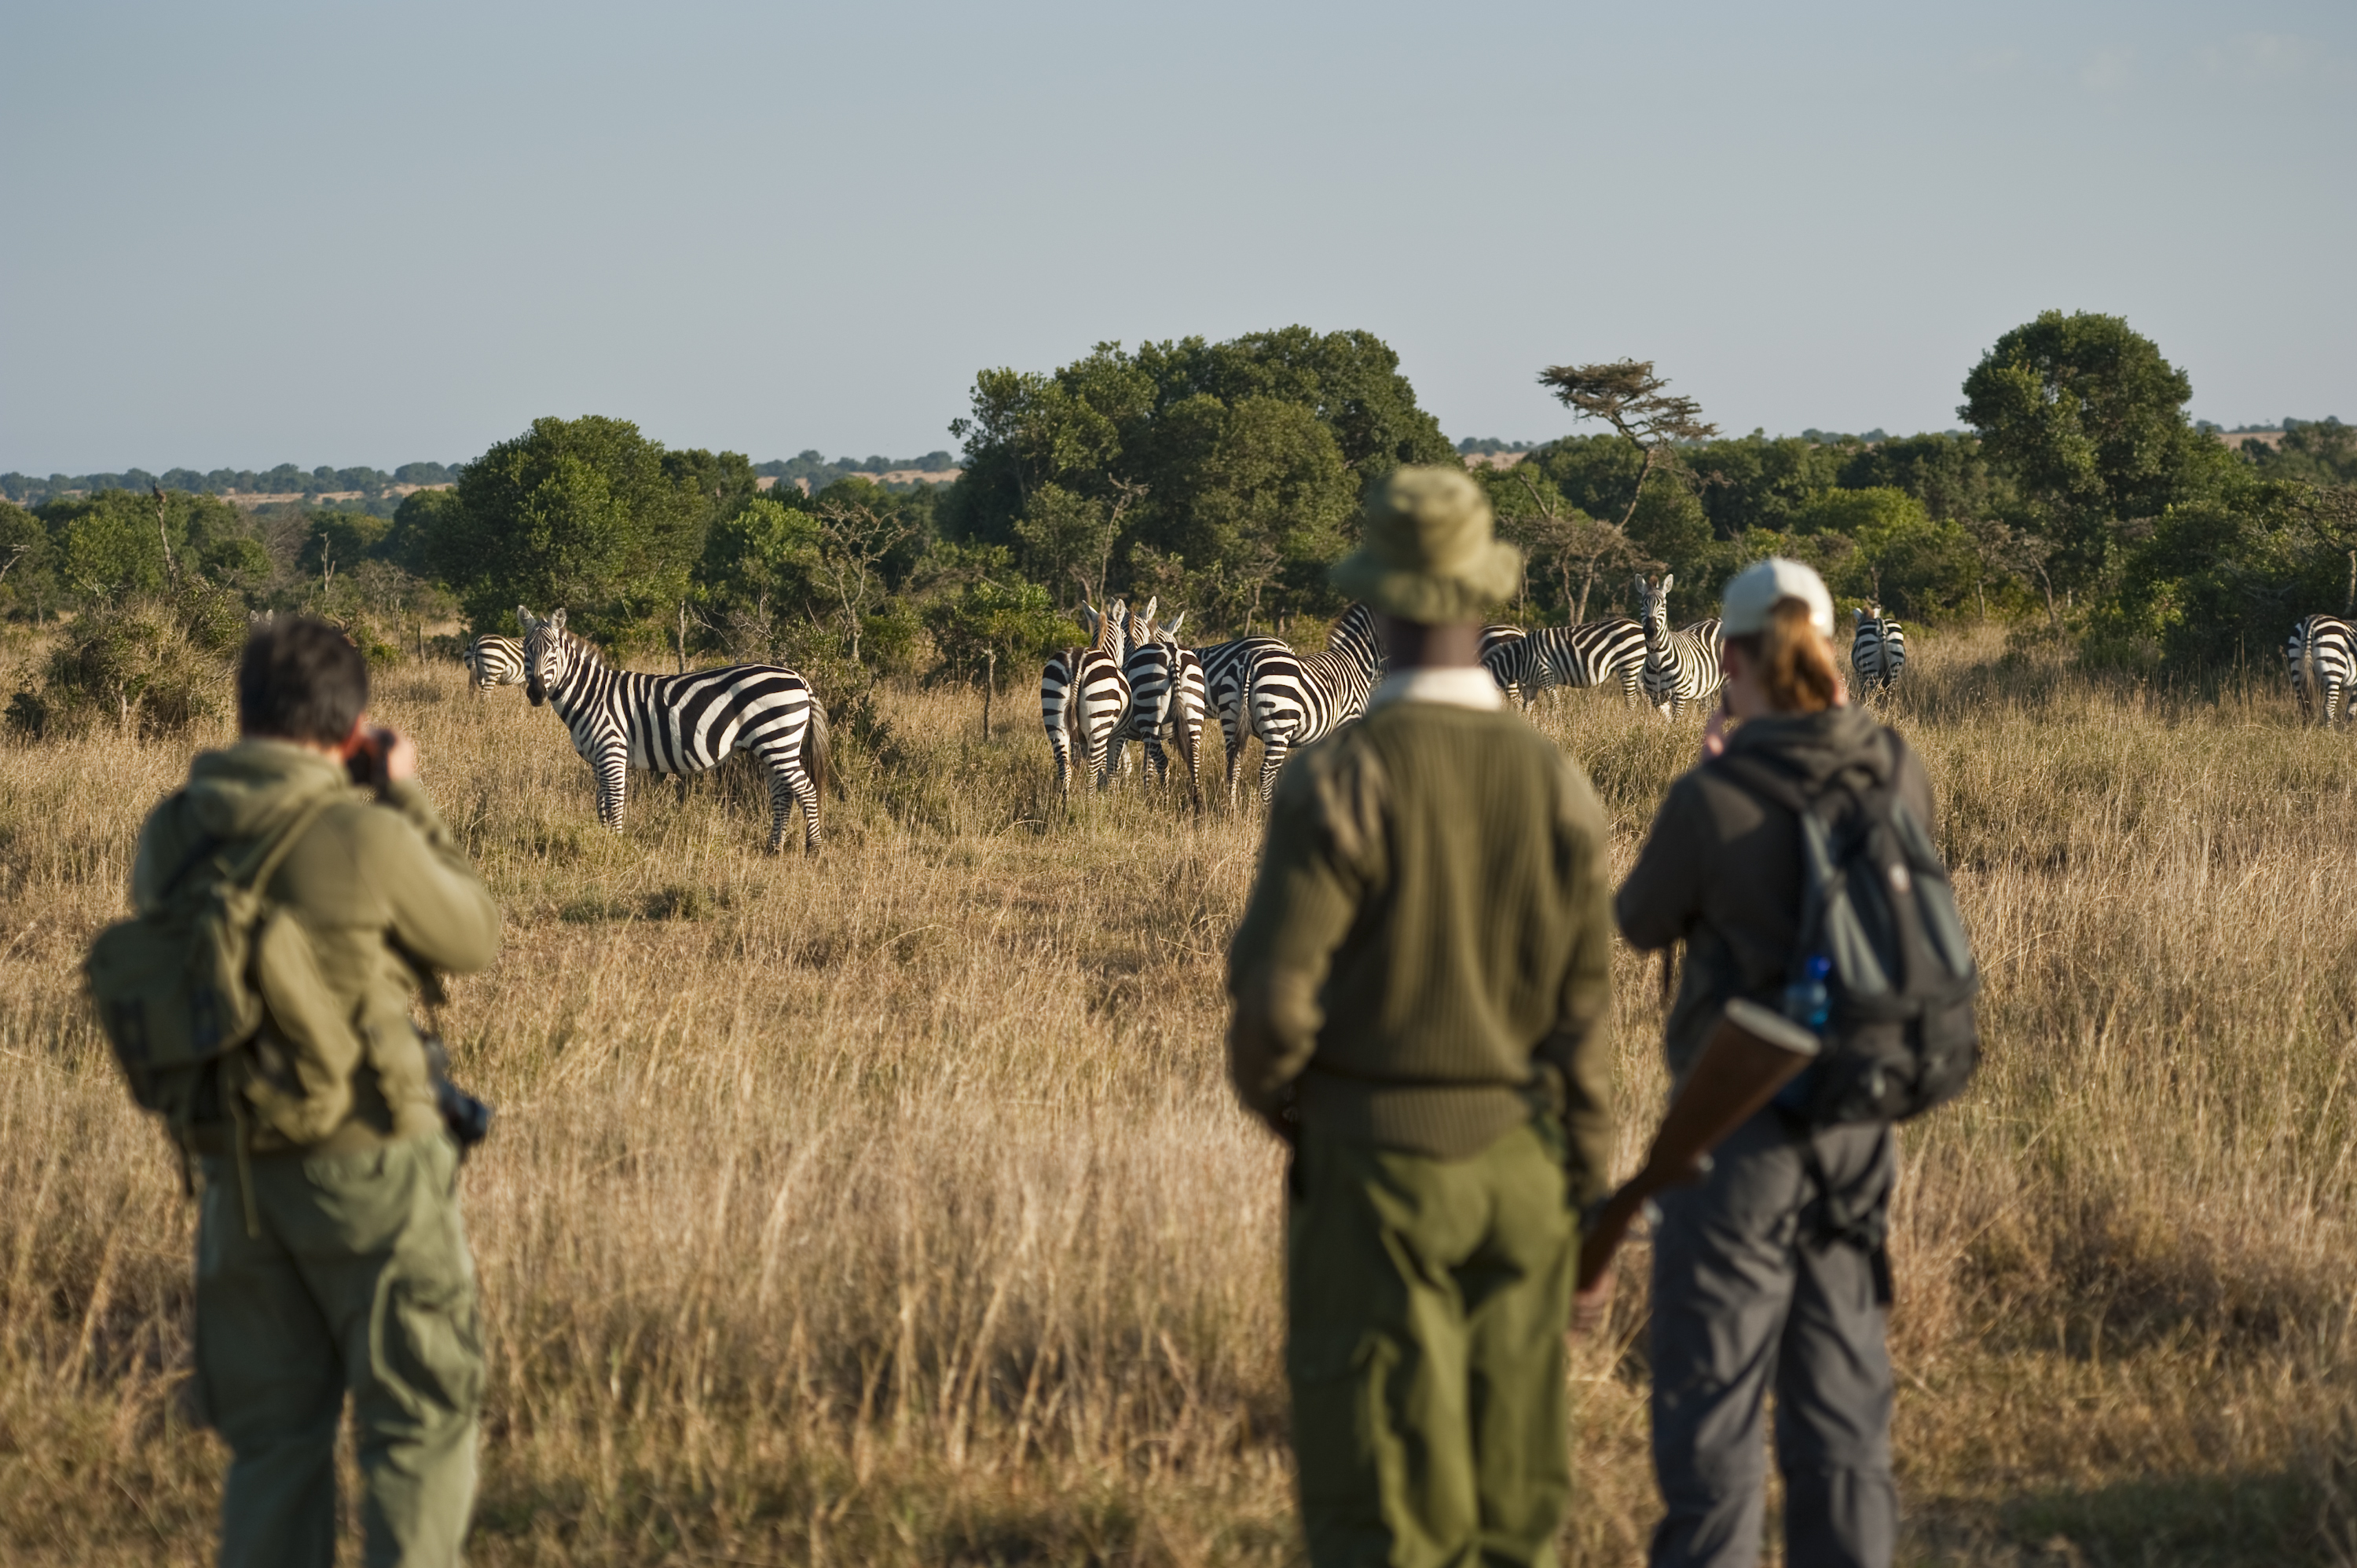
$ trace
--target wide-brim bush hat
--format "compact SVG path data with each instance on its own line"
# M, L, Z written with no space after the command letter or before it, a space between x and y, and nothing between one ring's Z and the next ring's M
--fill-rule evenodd
M1482 621L1491 607L1512 595L1521 582L1523 557L1519 549L1494 538L1494 513L1482 489L1461 470L1437 467L1405 467L1395 471L1369 499L1364 511L1361 547L1329 569L1329 581L1343 593L1396 618L1429 625Z
M1769 557L1744 569L1727 582L1722 605L1722 636L1730 637L1752 635L1764 630L1774 606L1787 597L1802 600L1809 609L1811 622L1820 636L1830 639L1835 632L1832 598L1819 573L1803 563L1782 557Z

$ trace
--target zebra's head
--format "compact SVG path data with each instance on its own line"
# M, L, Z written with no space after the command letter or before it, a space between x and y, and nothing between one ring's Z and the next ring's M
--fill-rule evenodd
M1634 586L1641 599L1642 610L1640 618L1652 635L1665 635L1668 628L1668 600L1674 580L1674 574L1665 574L1656 585L1641 575L1636 580Z
M1144 608L1130 613L1127 627L1127 639L1132 650L1155 640L1154 622L1158 607L1158 596L1150 596Z
M573 639L565 631L566 611L561 607L546 618L536 618L521 604L516 613L524 636L525 695L533 705L544 704L550 693L561 684L571 662Z

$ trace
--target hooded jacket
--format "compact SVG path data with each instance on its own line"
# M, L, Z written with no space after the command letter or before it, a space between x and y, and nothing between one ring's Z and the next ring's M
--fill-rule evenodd
M1799 823L1793 811L1760 798L1706 762L1674 781L1631 872L1615 897L1615 916L1624 938L1639 950L1663 949L1683 940L1687 944L1679 989L1665 1031L1668 1066L1682 1079L1728 1000L1741 996L1775 1009L1780 1004L1798 932L1803 886ZM1763 716L1744 721L1727 740L1727 751L1768 759L1813 793L1846 771L1875 786L1894 781L1907 805L1927 827L1935 821L1930 780L1921 762L1898 736L1862 708L1843 705L1813 714Z
M291 911L308 938L325 985L348 1009L363 1054L352 1076L353 1109L343 1124L307 1152L345 1152L423 1135L443 1125L423 1047L409 1017L409 1001L431 971L467 972L484 968L498 952L500 913L415 781L391 782L374 798L352 786L339 762L309 748L274 739L252 738L195 757L188 783L152 811L140 834L132 876L132 901L143 914L158 907L169 880L218 852L233 857L324 795L329 802L290 849L264 890L271 901ZM198 1128L199 1146L225 1145L226 1107L220 1125ZM286 1149L287 1142L264 1128L253 1137L255 1154Z

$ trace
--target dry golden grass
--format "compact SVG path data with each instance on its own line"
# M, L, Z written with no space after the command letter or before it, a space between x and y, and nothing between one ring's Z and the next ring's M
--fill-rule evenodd
M1257 814L1196 816L1135 789L1054 807L1045 741L1023 722L985 745L964 693L882 693L885 728L845 744L846 787L817 862L762 855L766 806L748 773L637 789L623 838L595 829L591 781L554 718L507 691L476 701L456 668L400 671L382 682L379 714L418 736L431 787L510 914L507 951L445 1015L462 1077L500 1107L500 1126L464 1177L492 1357L477 1563L1275 1563L1296 1559L1280 1361L1278 1155L1232 1107L1222 1075L1222 950L1252 873ZM2301 731L2278 693L2187 702L1997 660L1986 638L1923 645L1894 714L1930 762L1985 966L1989 1063L1970 1099L1910 1132L1898 1232L1899 1445L1911 1559L1952 1563L2341 1561L2357 1535L2342 1467L2357 1461L2357 1396L2346 1370L2357 1271L2348 1064L2357 979L2339 894L2357 869L2357 760L2349 736ZM0 1560L38 1564L203 1560L222 1451L182 1417L191 1215L160 1138L131 1110L76 999L74 968L91 931L118 911L137 820L184 772L188 748L102 739L0 751ZM1579 1502L1564 1543L1573 1563L1634 1562L1649 1525L1639 1268L1627 1271L1612 1332L1578 1353ZM1624 865L1697 733L1581 693L1542 707L1536 720L1592 768ZM1623 955L1620 1008L1623 1161L1633 1165L1659 1094L1655 969Z

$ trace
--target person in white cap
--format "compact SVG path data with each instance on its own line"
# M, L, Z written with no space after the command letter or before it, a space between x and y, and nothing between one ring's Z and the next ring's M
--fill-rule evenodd
M1777 1395L1776 1455L1785 1483L1785 1561L1815 1568L1891 1562L1898 1509L1890 1466L1891 1374L1884 1340L1890 1280L1882 1241L1895 1169L1895 1138L1886 1123L1813 1126L1772 1104L1719 1146L1705 1180L1664 1197L1653 1238L1651 1346L1653 1460L1666 1510L1651 1546L1655 1568L1749 1568L1760 1555L1764 1507L1763 1406L1771 1384ZM1730 580L1723 600L1725 685L1697 765L1674 783L1614 908L1623 937L1641 950L1686 944L1679 986L1664 1033L1669 1069L1681 1082L1729 1001L1744 997L1776 1011L1791 975L1803 910L1799 814L1743 780L1766 768L1814 803L1828 790L1893 787L1921 823L1934 822L1928 775L1897 735L1846 700L1832 648L1833 603L1816 572L1781 557L1755 564Z

